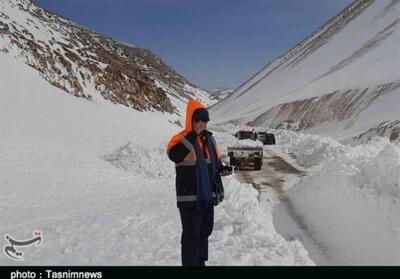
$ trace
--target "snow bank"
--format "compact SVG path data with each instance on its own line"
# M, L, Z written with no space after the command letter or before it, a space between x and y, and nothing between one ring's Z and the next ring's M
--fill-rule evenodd
M307 252L299 241L287 241L280 235L275 230L272 220L272 208L267 206L261 207L258 198L258 191L253 188L250 184L242 184L233 176L224 179L224 185L226 197L224 201L216 210L214 230L210 241L211 251L210 264L223 265L312 265L314 264L310 259Z
M343 145L329 138L322 138L315 136L296 134L292 132L282 131L278 135L278 140L289 151L296 155L298 161L309 167L314 166L313 174L303 179L289 191L288 195L294 206L318 240L329 248L329 255L335 264L388 265L400 265L400 146L389 142L387 138L375 138L367 144L354 147Z
M131 141L110 153L105 155L104 159L116 166L140 176L144 176L154 178L171 178L175 175L174 170L169 163L165 163L169 161L168 157L167 159L165 144L161 144L157 146L151 145L150 146L144 145L136 145Z
M299 241L287 241L275 231L272 220L272 207L261 207L258 201L258 192L249 184L241 184L233 175L223 178L225 193L225 199L215 210L215 222L214 231L210 239L210 254L209 265L314 265L310 259L307 252ZM154 182L163 185L169 185L168 190L174 194L174 164L165 156L165 145L155 146L134 145L132 141L127 144L104 156L105 160L122 169L139 177L155 178ZM233 138L229 135L221 133L222 142L225 146ZM173 263L173 258L167 257L168 261L155 258L154 263ZM179 234L179 226L173 225L177 238ZM175 251L179 251L179 241L173 244ZM177 216L177 212L170 212L172 216ZM175 204L175 200L168 200L167 202Z
M273 130L274 135L275 133L277 143L282 150L289 154L295 155L296 157L297 163L307 168L315 166L327 160L339 160L344 157L351 159L351 158L355 159L361 156L376 156L385 145L389 143L388 138L378 137L373 138L369 143L352 147L349 145L342 144L330 137L322 137L314 135L298 133L286 130Z

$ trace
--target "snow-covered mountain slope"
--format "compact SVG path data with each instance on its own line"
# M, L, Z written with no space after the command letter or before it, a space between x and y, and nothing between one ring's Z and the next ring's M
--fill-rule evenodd
M214 101L210 99L208 92L195 86L148 50L120 42L87 29L57 15L44 10L31 0L0 0L0 51L13 56L40 72L41 76L51 84L68 93L96 102L101 102L105 100L125 105L141 111L152 110L180 114L185 104L190 97L201 101L207 105L211 105ZM1 71L8 70L2 67Z
M400 119L400 18L400 0L357 0L299 44L261 70L242 85L231 95L211 108L211 115L220 123L227 122L301 130L309 129L314 133L321 133L341 139L357 136L386 122ZM386 130L385 134L394 138L390 131ZM379 128L376 132L370 134L379 134Z
M219 88L212 91L211 94L211 98L216 99L218 101L222 100L229 96L230 94L234 92L234 89L228 88L222 87L224 88Z

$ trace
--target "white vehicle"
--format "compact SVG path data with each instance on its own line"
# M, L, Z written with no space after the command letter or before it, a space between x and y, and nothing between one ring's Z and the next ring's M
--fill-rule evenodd
M256 140L256 133L249 131L241 130L234 135L239 139L238 143L228 146L227 151L228 156L230 160L230 165L237 167L253 165L254 170L261 170L262 165L263 161L263 144L259 141Z

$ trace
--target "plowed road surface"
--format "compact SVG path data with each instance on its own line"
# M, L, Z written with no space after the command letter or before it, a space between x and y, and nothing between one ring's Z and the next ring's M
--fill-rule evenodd
M337 264L330 259L328 250L321 242L320 244L315 236L305 223L302 217L298 215L292 203L286 194L285 189L290 188L290 184L308 174L299 167L278 155L279 154L264 146L264 156L262 169L258 171L253 170L252 166L245 168L236 171L236 176L240 182L252 184L260 193L259 200L261 205L265 202L272 203L274 209L273 214L274 225L278 233L288 240L296 239L303 243L303 246L307 249L312 260L318 265L328 265Z

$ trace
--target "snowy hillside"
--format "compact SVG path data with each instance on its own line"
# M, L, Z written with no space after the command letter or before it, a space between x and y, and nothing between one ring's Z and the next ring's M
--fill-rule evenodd
M221 123L227 122L296 130L309 130L307 132L334 136L339 139L344 139L357 136L368 131L370 136L382 134L390 137L394 140L400 140L399 125L392 125L383 132L378 126L388 122L393 123L400 118L400 54L399 50L400 40L400 0L356 0L338 15L288 52L266 66L242 85L230 96L212 107L212 116Z
M230 94L234 92L234 89L223 87L225 88L220 88L216 89L211 92L211 98L215 99L219 101L224 99L230 95Z
M173 113L179 116L185 104L189 98L197 99L210 106L214 101L209 98L209 93L195 86L176 72L148 50L120 42L87 29L57 15L44 10L31 0L0 0L0 51L14 57L37 70L46 81L65 92L88 100L97 103L106 100L124 105L142 111L152 110Z

